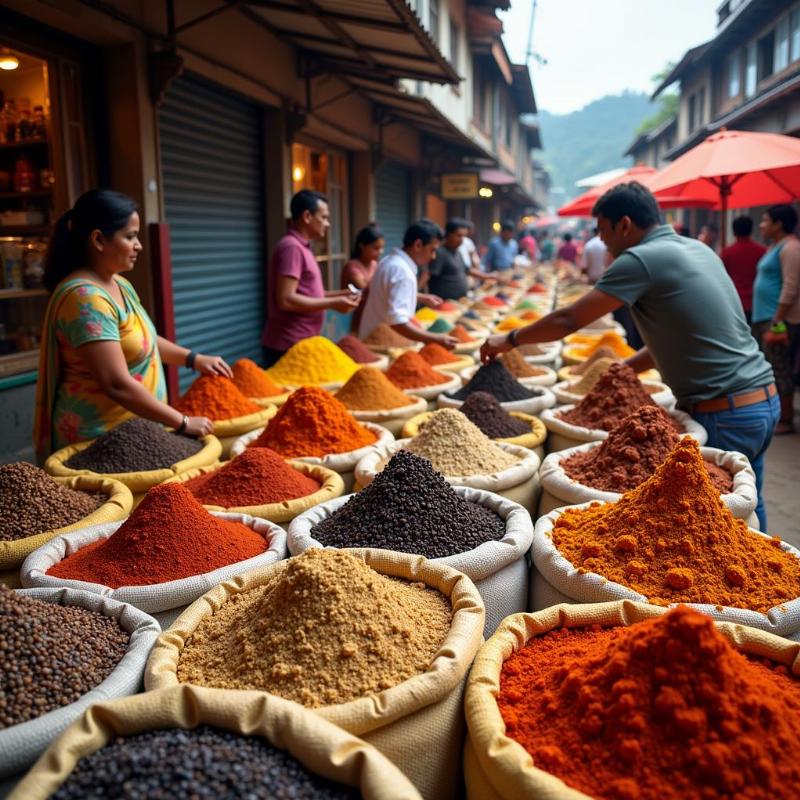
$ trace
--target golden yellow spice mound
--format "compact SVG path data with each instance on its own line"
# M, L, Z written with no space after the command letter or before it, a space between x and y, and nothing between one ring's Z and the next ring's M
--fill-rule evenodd
M448 599L435 589L381 575L356 557L335 549L312 549L287 561L264 585L231 597L214 615L203 619L183 650L177 668L178 680L202 686L267 691L312 708L346 702L385 690L427 670L451 627L452 608Z
M628 492L615 504L596 504L584 510L567 510L558 518L551 536L556 547L580 572L592 572L637 591L657 605L685 602L721 605L763 612L800 595L800 559L780 549L780 538L767 539L753 533L725 507L708 476L697 442L686 436L651 477L635 489Z

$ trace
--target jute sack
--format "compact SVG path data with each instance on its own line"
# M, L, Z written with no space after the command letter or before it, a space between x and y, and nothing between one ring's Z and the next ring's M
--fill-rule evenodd
M286 532L276 524L244 514L214 512L214 516L231 521L240 522L263 536L267 543L267 549L257 556L199 575L152 585L124 586L114 589L102 584L56 577L46 574L48 569L91 542L107 539L120 527L122 521L95 526L57 537L33 552L24 562L21 569L21 579L24 587L40 587L54 589L64 587L82 590L114 599L131 605L148 613L159 613L191 603L217 584L250 569L262 568L284 559L286 555Z
M408 394L426 400L430 408L434 401L445 392L457 391L461 386L461 377L458 375L436 366L435 370L440 373L447 376L447 381L438 384L422 387L416 387L411 389L403 390Z
M337 782L360 788L361 796L369 800L418 800L421 796L400 770L372 746L330 723L297 704L266 693L221 690L185 685L93 705L51 745L17 787L10 797L19 800L46 800L64 783L80 759L97 751L113 739L155 730L175 728L192 729L203 724L249 736L259 736L277 748L288 753L313 773Z
M523 377L515 379L522 385L530 388L541 387L539 386L551 387L556 384L557 378L556 372L550 367L542 365L534 365L539 369L544 370L543 374L527 377ZM460 376L464 384L468 383L480 367L480 365L475 365L462 370L461 369Z
M321 466L336 472L342 477L345 492L351 492L354 484L354 469L359 460L371 449L387 445L394 441L394 435L387 429L380 425L370 422L362 422L364 427L374 432L378 438L374 443L347 453L331 454L321 457L310 456L300 457L293 460ZM231 449L231 458L241 454L245 449L261 435L263 427L244 435L235 442Z
M298 461L288 461L289 465L306 476L320 482L320 488L311 494L300 498L255 506L227 507L205 504L204 507L210 511L220 512L225 511L268 520L275 523L286 523L306 510L318 504L340 496L344 491L344 482L339 474L322 466ZM225 465L220 463L185 472L167 482L185 482L197 477L214 472Z
M287 387L286 391L280 394L261 398L251 397L247 398L252 402L262 408L268 408L273 405L277 408L284 404L294 390Z
M541 488L539 476L540 458L531 450L503 443L497 442L497 446L510 455L519 458L518 462L507 468L490 475L443 476L452 486L464 486L497 494L521 505L530 512L536 511ZM369 486L392 456L410 442L409 438L392 443L385 448L373 449L358 462L355 472L355 486L361 488Z
M589 442L602 441L608 437L608 431L597 429L591 429L566 422L558 416L562 413L570 410L574 407L569 405L553 409L548 409L542 412L541 417L548 430L547 449L551 453L570 448ZM686 433L696 439L701 446L705 445L707 438L707 431L691 417L683 411L672 409L667 413L681 425Z
M106 496L105 502L93 512L79 521L70 525L11 541L0 541L0 572L18 568L29 554L42 545L61 534L89 526L124 519L130 512L133 502L133 497L129 489L118 481L99 476L77 476L70 478L57 477L53 478L57 483L70 489L87 491L100 492Z
M153 618L130 605L87 592L67 588L18 590L21 595L53 604L84 608L117 619L121 627L131 635L126 653L105 680L75 702L31 720L0 730L0 778L15 774L29 767L60 733L82 714L90 706L100 701L133 694L140 690L145 664L151 649L161 629Z
M265 425L277 412L278 406L273 403L269 403L258 412L233 419L214 421L214 434L219 438L222 449L221 458L226 459L230 457L231 449L234 443L239 437L257 429L262 429Z
M518 504L491 492L463 487L454 487L455 492L464 499L491 509L504 519L506 528L503 539L483 543L473 550L441 558L431 559L431 563L443 564L467 575L474 583L486 606L484 636L489 636L504 617L527 608L529 571L526 559L533 533L533 524L529 513ZM341 508L353 495L337 499L316 507L296 518L289 527L288 544L290 555L297 555L312 547L324 547L314 536L312 528Z
M540 516L558 507L579 504L595 500L605 502L616 502L622 496L621 492L604 491L583 484L567 475L562 466L563 461L578 453L588 452L598 447L602 442L592 442L587 444L553 453L547 456L540 470L542 492L538 512ZM701 451L703 458L727 470L733 477L733 492L721 494L721 500L736 518L749 520L755 509L757 501L757 493L754 473L747 458L741 453L702 446Z
M523 797L538 800L590 800L587 795L566 785L562 780L536 767L532 758L522 745L508 736L496 699L500 691L500 676L504 662L533 638L558 628L586 627L596 624L602 626L628 626L662 615L665 609L625 600L585 605L558 605L533 614L518 614L505 620L492 638L483 645L476 658L469 678L465 701L468 735L464 753L464 769L468 800L517 800ZM719 630L738 651L760 658L767 658L789 668L795 676L800 675L800 645L759 630L723 622L716 624Z
M642 380L643 385L655 403L669 411L674 409L677 401L671 389L665 384L656 381ZM581 401L585 395L579 394L571 391L571 387L576 381L575 377L571 380L561 381L555 384L552 389L560 405L575 404Z
M544 444L547 437L547 430L543 423L538 417L524 413L512 411L510 415L531 425L531 432L516 437L500 438L494 441L513 445L531 450L543 461L545 454ZM412 418L405 423L400 434L402 438L413 438L418 434L421 427L430 417L432 412L425 412Z
M83 469L79 470L68 467L66 464L72 456L88 447L93 441L83 442L66 446L49 456L45 462L44 469L50 476L61 477L75 477L82 476L110 478L123 484L132 492L134 507L148 489L165 481L187 470L216 463L223 453L222 443L214 434L199 439L204 445L197 453L172 465L168 468L146 471L102 474Z
M385 410L365 411L353 410L349 412L360 422L369 422L377 424L387 429L395 436L399 434L407 420L425 411L428 406L427 400L419 396L409 395L409 405Z
M591 603L622 599L629 599L647 603L649 599L627 586L612 581L594 572L581 572L561 554L552 541L552 531L556 521L566 508L559 508L538 519L535 525L531 553L534 564L541 575L556 591L570 598L571 602ZM767 613L713 604L685 603L717 619L761 629L780 636L789 636L800 631L800 598L795 598L770 609ZM784 551L800 559L800 551L783 540L777 545ZM768 539L772 538L750 528L751 534ZM572 509L586 509L591 503L566 507Z
M544 387L535 387L541 393L532 398L517 401L499 402L500 406L505 410L509 412L516 411L531 415L537 415L541 412L554 406L556 402L555 397L551 391ZM436 404L438 408L460 408L464 402L463 400L458 400L447 394L439 394Z
M466 675L482 639L485 613L482 599L471 580L453 568L415 556L381 550L347 550L381 574L423 583L438 590L450 599L453 610L452 625L428 671L372 696L366 696L350 702L316 709L314 713L372 744L400 768L424 797L430 800L455 798L458 790L464 729L462 703ZM204 618L211 615L236 594L261 585L286 566L278 564L262 570L254 570L215 587L186 610L170 629L159 637L146 667L145 686L149 690L177 685L177 663L186 642Z

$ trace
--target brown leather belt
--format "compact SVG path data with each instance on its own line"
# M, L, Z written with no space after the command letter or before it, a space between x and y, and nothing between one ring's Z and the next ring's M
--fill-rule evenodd
M775 382L764 387L735 395L730 395L699 402L691 407L691 413L708 413L744 407L765 401L777 394L777 388Z

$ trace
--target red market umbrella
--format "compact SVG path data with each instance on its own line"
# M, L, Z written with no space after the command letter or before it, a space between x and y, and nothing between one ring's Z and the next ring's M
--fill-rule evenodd
M721 211L722 245L725 246L727 210L778 203L791 203L800 196L800 139L780 134L723 130L709 137L662 170L651 182L649 188L656 193L705 199Z

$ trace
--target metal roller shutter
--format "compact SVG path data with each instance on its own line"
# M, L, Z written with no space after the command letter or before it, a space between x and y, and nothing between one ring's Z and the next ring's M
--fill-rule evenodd
M258 107L192 76L182 76L171 84L158 118L166 221L170 224L174 307L177 341L196 351L221 355L230 362L242 357L260 359L260 336L264 318L264 268L261 117ZM192 374L181 369L181 392L192 381Z
M386 160L378 169L375 176L376 220L385 235L386 252L391 252L392 248L401 246L405 231L410 223L411 197L411 185L409 169L400 163Z

